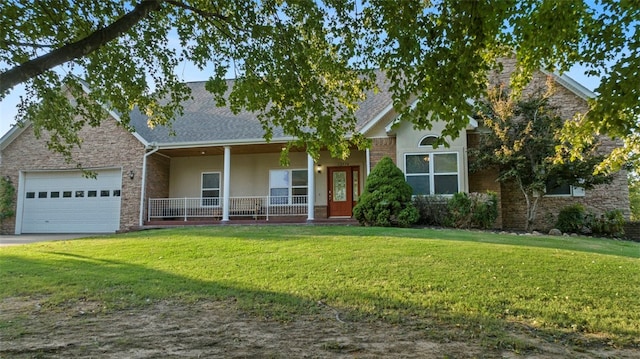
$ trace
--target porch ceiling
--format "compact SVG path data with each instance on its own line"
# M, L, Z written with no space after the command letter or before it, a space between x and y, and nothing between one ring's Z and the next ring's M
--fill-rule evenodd
M224 151L224 146L203 146L201 147L169 149L162 149L157 152L170 157L187 157L202 156L223 155ZM280 143L273 143L271 144L236 145L231 145L231 154L242 154L265 153L280 153L284 144ZM303 152L304 148L291 148L289 152Z

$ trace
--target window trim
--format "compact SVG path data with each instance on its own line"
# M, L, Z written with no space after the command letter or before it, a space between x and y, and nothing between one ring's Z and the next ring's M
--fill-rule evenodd
M200 178L201 182L200 187L200 196L201 200L200 203L201 207L219 208L222 204L221 197L222 199L222 175L221 171L205 171L201 173ZM205 188L204 185L204 174L218 174L218 188L213 187L209 187ZM204 197L203 192L206 191L215 191L216 189L218 192L218 197ZM210 204L204 204L204 198L210 199L208 198L217 198L217 204L208 205Z
M462 186L462 172L460 169L460 162L461 156L459 151L431 151L429 152L410 152L404 153L404 167L405 181L408 177L417 176L429 176L429 194L425 195L434 196L438 196L451 197L455 194L439 194L435 193L435 176L448 175L457 175L457 181L458 193L461 192ZM449 172L435 173L434 162L434 155L443 155L446 154L456 154L456 172ZM407 156L429 156L429 173L407 173ZM418 195L412 194L413 197Z

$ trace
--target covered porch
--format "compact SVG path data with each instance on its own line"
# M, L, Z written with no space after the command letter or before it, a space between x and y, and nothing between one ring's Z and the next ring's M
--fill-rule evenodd
M145 155L143 163L143 192L140 211L140 225L176 225L186 222L194 223L269 222L285 222L298 223L334 220L347 220L351 218L352 210L361 192L367 171L367 151L352 150L350 157L344 161L331 158L328 152L321 152L319 160L315 161L302 149L291 149L289 155L289 166L282 166L279 159L284 144L255 144L202 146L167 148L151 148Z

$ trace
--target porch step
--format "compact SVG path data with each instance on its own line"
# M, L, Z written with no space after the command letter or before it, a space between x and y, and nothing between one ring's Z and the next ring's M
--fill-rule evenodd
M181 220L159 220L145 221L144 228L161 227L174 227L208 225L244 225L293 224L309 224L359 225L358 221L352 218L329 218L315 219L310 223L305 218L297 217L273 217L268 220L262 219L230 219L229 221L223 222L218 219L188 219L187 221Z

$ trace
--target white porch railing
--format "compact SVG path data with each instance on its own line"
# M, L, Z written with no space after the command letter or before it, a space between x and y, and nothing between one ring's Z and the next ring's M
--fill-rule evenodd
M265 196L229 197L229 217L253 217L254 219L263 218L267 220L272 216L300 216L307 215L307 196ZM186 221L190 218L221 218L223 213L222 198L158 198L148 200L148 220L157 219L182 219Z

